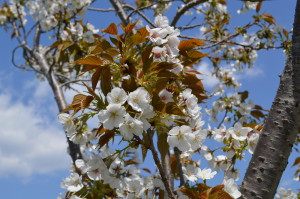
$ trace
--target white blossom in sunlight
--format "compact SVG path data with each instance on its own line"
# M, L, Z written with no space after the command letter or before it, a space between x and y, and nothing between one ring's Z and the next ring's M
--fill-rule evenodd
M79 132L81 133L76 133L70 136L70 140L76 144L85 145L87 143L88 139L87 134L84 132Z
M162 101L164 101L166 103L170 102L174 102L173 98L173 94L165 89L163 89L163 90L158 93L160 94L158 94Z
M198 180L197 176L199 175L200 169L201 168L196 167L193 165L190 164L185 167L182 167L183 173L183 175L186 181L187 180L192 182L196 182Z
M65 188L69 191L72 192L76 192L82 189L83 187L82 181L82 177L80 176L76 173L71 173L69 177L65 178L61 185L63 189L64 188Z
M131 92L128 96L128 103L134 110L138 111L142 111L147 108L149 107L150 100L150 96L147 90L143 87L140 87L135 90L136 91Z
M122 136L123 136L125 140L130 140L132 139L134 135L138 136L142 134L143 130L143 124L140 120L132 118L130 115L128 115L125 117L125 121L120 126L120 132Z
M164 28L169 26L169 21L167 17L165 16L160 15L156 16L154 21L155 25L159 28Z
M229 180L224 180L223 182L224 186L224 190L235 199L239 198L241 196L241 192L239 192L237 184L235 183L233 179L227 179Z
M98 156L95 155L91 156L86 165L87 174L90 179L96 181L103 179L103 175L108 174L108 170L106 166L101 157L96 157Z
M252 155L255 149L259 138L259 134L257 133L252 133L248 138L248 150Z
M95 41L94 36L92 31L88 31L84 33L83 32L82 38L85 42L89 43L93 43Z
M168 34L168 33L167 29L163 28L165 29L160 28L156 28L150 29L148 26L146 27L149 32L149 37L152 42L157 45L161 45L166 43L168 42L168 38L167 40L166 37Z
M213 154L209 148L207 146L203 145L202 147L201 145L201 151L204 153L202 154L205 159L209 161L213 159Z
M85 161L82 159L77 159L75 162L75 166L80 169L81 173L84 174L86 173L88 168Z
M120 124L123 123L126 112L125 108L119 104L109 104L106 109L107 110L101 110L98 115L99 121L103 123L103 127L106 129L111 130L115 127L119 127Z
M153 118L155 115L155 113L153 109L153 106L149 105L148 107L143 110L142 111L139 117L139 118L143 123L143 130L148 130L151 126L151 125L148 120L149 119Z
M204 130L198 130L193 132L193 140L192 138L190 143L191 145L191 149L194 151L201 147L201 146L206 139L208 133L206 129L202 129Z
M97 34L99 31L99 29L95 29L95 26L93 24L87 23L86 25L87 29L93 33L93 34Z
M109 172L114 175L123 173L127 170L125 170L124 162L122 161L118 158L116 158L111 164L109 168Z
M227 170L230 165L229 166L228 158L226 156L222 155L219 155L213 158L213 159L209 161L209 166L213 168L218 172L218 171L223 170L223 171Z
M145 188L144 189L142 182L140 180L136 180L128 179L125 181L127 189L130 193L130 196L126 198L131 198L133 199L138 197L141 196Z
M197 177L203 179L201 180L205 180L212 179L217 173L215 170L213 173L211 169L200 169L199 173L198 171Z
M214 128L214 131L212 133L215 140L219 142L223 142L224 139L228 139L230 135L226 130L226 128L223 124L220 128Z
M163 61L167 53L167 50L165 46L161 47L155 46L152 50L154 56L153 57L155 61Z
M252 103L247 103L249 104L243 103L241 103L238 110L239 111L241 115L246 115L250 114L251 110L253 106Z
M292 191L294 190L290 189L286 189L281 187L281 188L278 189L276 195L275 194L275 199L296 199L298 198L296 193Z
M252 131L252 128L248 127L242 127L241 123L237 122L234 126L234 127L229 128L228 131L234 139L241 141L243 141L247 139L247 136L250 131Z
M169 132L169 137L168 135L167 141L171 147L178 147L179 150L184 151L188 151L190 148L191 147L190 142L194 139L194 135L192 133L192 129L188 126L185 125L181 126L176 126L172 128Z
M125 91L121 88L115 87L115 88L111 90L112 91L107 94L107 100L109 104L118 104L123 105L126 101L128 97Z
M227 170L224 177L227 179L232 179L237 180L239 179L239 175L240 173L238 169L231 168Z
M62 113L58 115L58 121L63 124L64 129L67 133L67 136L70 137L76 133L76 128L74 123L70 115L66 113Z

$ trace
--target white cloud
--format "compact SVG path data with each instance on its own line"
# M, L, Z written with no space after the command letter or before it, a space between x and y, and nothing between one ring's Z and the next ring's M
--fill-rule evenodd
M17 100L13 95L8 93L7 90L0 94L0 164L0 177L16 176L25 178L35 174L42 174L54 172L60 170L65 170L69 168L70 163L70 159L67 153L67 148L66 139L63 130L57 122L50 119L56 116L43 114L42 113L46 112L36 108L41 106L39 99L45 94L42 86L35 86L29 103L25 103ZM48 104L53 107L53 102ZM48 93L48 97L52 95L52 93ZM20 96L23 94L20 90ZM52 102L53 98L50 99Z
M199 78L202 79L202 83L203 83L205 89L208 88L212 88L218 84L219 82L219 81L216 77L211 75L212 71L212 69L207 62L201 62L201 64L197 67L197 71L203 74L204 75L200 75Z
M238 74L237 74L236 78L239 80L246 79L252 79L264 76L265 75L263 70L259 67L255 66L257 67L249 68L245 68L244 71Z

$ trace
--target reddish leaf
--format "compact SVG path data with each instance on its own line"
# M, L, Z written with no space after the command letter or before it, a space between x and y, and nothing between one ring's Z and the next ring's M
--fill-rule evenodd
M258 119L263 118L266 116L260 111L251 111L251 115L256 118Z
M259 12L261 9L262 5L262 1L259 1L257 4L256 8L256 12Z
M137 22L133 22L135 23L128 24L124 29L123 27L124 32L128 34L129 33L131 33Z
M149 36L149 32L146 27L144 27L140 29L136 32L141 35L141 36L147 38L145 37Z
M91 55L93 56L87 56L78 60L73 63L77 64L81 64L86 65L99 66L103 65L103 61L99 58L95 56Z
M165 133L159 133L158 135L157 146L162 158L163 160L168 152L169 148L168 142L167 144L167 139L168 135Z
M168 104L167 102L165 109L166 113L175 115L184 116L186 115L182 112L182 111L177 105L175 102L169 102Z
M262 19L270 24L275 24L275 20L273 16L269 14L262 14L261 17Z
M109 34L116 35L118 34L118 30L116 24L114 23L111 24L105 29L101 31L105 32Z
M197 188L199 192L202 192L207 190L211 188L211 187L203 183L199 183L198 185L197 183Z
M73 97L72 105L71 103L68 108L64 110L64 112L72 110L74 111L73 115L77 113L79 110L83 110L88 107L90 103L94 98L91 96L87 96L82 94L78 94Z
M97 133L97 134L95 135L100 136L104 133L105 133L106 130L104 129L102 125L98 128Z
M169 78L159 78L156 83L155 87L155 91L157 94L162 90L166 88L168 84Z
M283 29L283 33L286 38L289 38L289 34L287 30L285 29Z
M295 160L293 165L291 166L295 166L300 164L300 157L297 157L299 158L295 158L297 159Z
M150 175L151 173L151 171L150 170L146 168L143 168L141 169L149 173Z
M177 189L180 191L190 198L195 199L200 199L201 198L200 194L199 194L196 192L190 189L184 188L180 188L182 189Z
M179 50L189 50L195 48L195 47L205 45L204 41L197 39L191 39L189 40L185 40L181 41L178 47Z
M98 143L101 149L104 145L108 144L109 141L114 137L115 133L114 131L109 130L105 130L105 132L100 138Z
M101 74L101 85L100 83L101 89L104 95L106 95L110 92L112 88L111 81L111 76L110 67L106 66L108 67L104 67Z
M101 67L102 68L98 68L94 74L92 76L92 80L91 78L92 82L92 88L94 92L96 88L96 87L101 75L102 71L103 68Z
M147 146L150 146L150 142L151 144L150 140L151 139L153 138L154 133L151 131L148 132L143 134L143 143L146 145L146 146L143 145L142 146L142 152L143 162L145 159L147 154L148 148L145 147ZM149 136L150 138L149 140Z
M188 51L187 54L189 58L196 59L198 60L203 58L204 57L205 57L209 54L204 54L196 50L190 50L192 51Z

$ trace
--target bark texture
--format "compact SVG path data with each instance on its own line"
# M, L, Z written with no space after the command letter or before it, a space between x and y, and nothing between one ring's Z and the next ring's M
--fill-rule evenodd
M291 54L288 56L277 93L264 127L261 133L258 143L251 160L241 187L242 197L240 198L253 199L273 199L275 194L283 172L288 164L288 158L290 154L300 126L300 54L300 0L298 0L296 6L296 10L293 33Z
M32 50L31 53L36 62L38 63L51 88L53 92L56 103L60 112L67 108L67 105L63 92L57 79L53 72L50 69L50 67L44 56L42 52L40 52L37 50ZM71 157L73 164L75 164L76 159L82 159L82 156L79 145L74 143L67 137L68 147L68 152Z

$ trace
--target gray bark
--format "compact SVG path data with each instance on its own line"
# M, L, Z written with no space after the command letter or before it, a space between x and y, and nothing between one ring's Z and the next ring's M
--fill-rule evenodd
M261 133L258 143L251 160L241 187L242 197L240 198L253 199L273 199L275 194L283 172L288 164L288 158L290 154L300 126L300 85L300 0L297 1L294 23L291 54L288 56L277 93L264 127Z
M51 70L50 72L50 67L44 56L42 52L40 52L36 49L32 50L28 47L27 46L27 50L31 52L32 55L36 62L37 63L38 63L41 68L42 72L47 79L48 82L53 92L56 103L60 112L67 108L67 104L62 90L58 81L55 75ZM68 152L71 157L73 164L75 164L76 159L82 159L82 156L79 145L74 143L67 137L68 147Z

